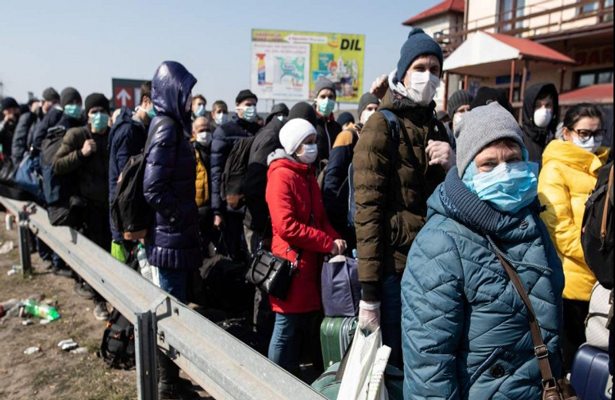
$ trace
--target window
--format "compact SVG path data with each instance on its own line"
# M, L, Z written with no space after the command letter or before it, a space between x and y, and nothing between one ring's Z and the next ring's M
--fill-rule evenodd
M580 88L596 84L613 83L613 71L607 69L605 70L589 71L581 72L577 73L577 81L576 79L577 88Z
M525 0L500 0L499 5L499 21L506 21L511 20L515 18L522 17L524 14ZM523 27L523 21L519 21L514 24L516 25L509 24L501 25L499 28L499 32L503 32L521 28Z

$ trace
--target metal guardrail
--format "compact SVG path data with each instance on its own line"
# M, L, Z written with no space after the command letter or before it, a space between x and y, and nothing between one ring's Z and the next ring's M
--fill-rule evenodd
M30 207L27 203L0 197L0 201L10 213L19 217L20 237L25 235L25 230L30 229L135 326L135 336L137 379L137 387L140 400L157 400L157 348L161 349L186 373L216 399L265 399L269 400L282 399L304 400L325 398L320 394L205 318L153 284L138 273L115 259L108 253L79 233L67 227L55 227L50 225L46 211L39 208L33 213L23 212ZM20 245L21 260L29 259L29 248Z

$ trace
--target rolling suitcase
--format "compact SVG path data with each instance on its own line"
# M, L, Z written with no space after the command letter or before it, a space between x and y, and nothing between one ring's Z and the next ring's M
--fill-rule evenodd
M609 373L609 357L607 352L601 350L588 345L584 345L576 353L572 368L570 381L580 399L595 400L608 400L612 399L612 379Z
M324 368L326 369L336 363L341 361L353 338L357 325L357 317L325 317L321 325L320 330L321 345L322 351Z

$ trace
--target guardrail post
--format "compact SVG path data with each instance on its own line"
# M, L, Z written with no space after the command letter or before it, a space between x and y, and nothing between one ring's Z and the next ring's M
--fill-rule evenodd
M24 209L18 213L18 234L20 246L20 260L23 277L27 277L32 274L32 270L30 250L30 245L29 216L29 212Z
M136 313L137 321L135 325L135 340L137 380L137 385L138 395L140 400L158 400L157 355L156 324L155 315L150 311L142 313Z

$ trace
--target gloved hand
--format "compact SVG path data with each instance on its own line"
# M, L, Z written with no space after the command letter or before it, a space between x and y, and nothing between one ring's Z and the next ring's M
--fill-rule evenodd
M371 331L375 331L380 325L380 307L381 303L378 301L365 301L361 300L359 305L359 309L358 324L360 329L367 329Z

